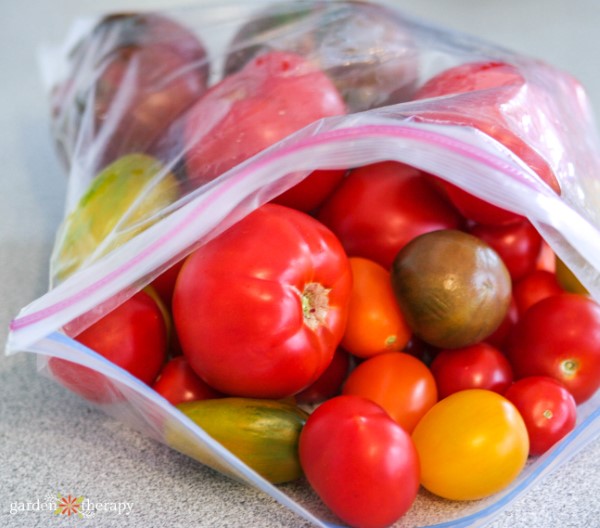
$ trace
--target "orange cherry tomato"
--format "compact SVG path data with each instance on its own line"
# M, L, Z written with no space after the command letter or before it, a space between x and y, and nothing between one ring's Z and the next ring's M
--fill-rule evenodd
M435 380L429 368L421 361L412 355L402 352L390 352L374 356L361 363L350 373L342 390L342 394L361 396L378 404L398 423L410 434L421 418L437 401L437 388Z
M383 352L400 351L407 345L411 335L411 331L406 322L394 295L391 283L390 272L381 265L372 260L360 257L350 257L350 261L353 278L353 285L346 328L341 345L345 350L358 357L367 358Z

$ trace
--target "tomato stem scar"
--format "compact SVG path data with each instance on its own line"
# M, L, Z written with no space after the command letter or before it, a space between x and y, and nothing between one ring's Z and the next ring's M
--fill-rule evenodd
M326 288L319 283L312 282L306 284L302 292L298 292L300 296L305 324L312 330L316 330L320 326L325 324L327 314L329 310L329 293L331 290Z

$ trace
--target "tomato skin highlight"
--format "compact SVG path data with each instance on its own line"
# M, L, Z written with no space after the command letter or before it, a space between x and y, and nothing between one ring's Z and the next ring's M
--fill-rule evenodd
M248 215L219 236L197 250L186 259L177 279L173 301L173 314L182 349L194 371L212 387L223 393L238 396L279 399L292 395L304 389L318 378L329 364L340 341L345 327L352 278L349 263L338 240L329 230L307 214L280 205L266 204Z
M529 449L528 433L523 419L514 405L501 395L491 391L480 389L471 389L457 392L438 402L421 420L413 432L412 437L418 452L421 466L421 484L432 493L449 500L477 500L498 492L505 488L519 475L527 460Z
M533 376L520 379L509 387L503 395L516 406L524 420L527 428L530 440L530 456L537 456L544 453L575 428L577 413L576 402L564 385L557 380L546 376Z
M349 375L342 389L342 394L360 396L368 399L378 404L398 423L408 432L412 432L417 423L428 410L437 402L438 396L435 379L427 366L421 361L412 355L401 352L390 352L371 357L358 365Z
M308 481L326 505L343 521L356 528L383 528L392 524L408 511L415 499L419 489L419 460L413 443L409 435L376 404L361 397L342 395L328 400L319 406L309 417L300 435L299 447L300 461Z
M388 351L400 351L406 346L411 336L411 332L398 305L393 290L389 271L379 264L371 260L359 257L350 257L349 261L352 269L353 279L353 285L349 308L348 319L341 345L347 351L355 356L364 358Z
M552 377L562 382L573 396L578 405L585 402L600 388L600 305L589 297L571 293L562 293L542 299L532 306L523 313L509 336L505 352L513 367L516 378L541 375Z

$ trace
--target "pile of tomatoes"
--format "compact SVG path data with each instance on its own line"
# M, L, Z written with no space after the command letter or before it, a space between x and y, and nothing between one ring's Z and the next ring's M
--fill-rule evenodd
M542 454L575 427L576 405L590 399L600 384L600 308L556 259L529 221L523 218L495 225L478 223L461 215L435 177L399 163L385 162L352 169L312 215L280 204L265 204L160 276L148 287L82 333L78 339L149 384L173 404L229 396L271 399L290 399L313 410L298 439L298 454L305 476L330 509L352 526L387 526L410 508L420 485L445 498L463 500L482 498L501 490L517 477L529 456ZM102 375L71 364L61 380L87 398L101 403L118 399L118 390ZM416 282L418 296L407 302L398 286L402 269L413 258L417 273L403 280ZM436 293L438 300L459 303L445 314L424 299L427 288L445 288ZM61 377L62 360L52 359L53 371ZM435 326L437 338L427 337ZM492 279L482 278L482 268Z
M147 384L172 404L230 397L288 401L311 411L293 445L306 479L332 511L353 527L388 527L411 507L421 485L442 498L471 501L497 493L515 480L530 457L546 451L575 427L577 406L590 398L600 386L600 308L546 245L533 225L525 218L485 202L438 177L397 162L387 161L340 171L318 171L253 212L170 268L144 289L78 335L76 339ZM341 90L318 67L292 52L267 50L246 62L193 102L183 113L183 126L171 129L182 135L166 142L185 146L186 185L201 185L314 120L347 112ZM514 67L494 61L454 66L428 82L412 98L423 99L492 88L508 97L525 82ZM461 123L484 131L520 157L557 193L561 188L544 160L502 122L498 100L476 101L470 114L466 98ZM92 402L109 405L124 399L117 385L98 372L52 357L48 365L59 381ZM417 120L456 123L456 116L434 110L422 113ZM124 145L117 141L103 155ZM165 144L152 137L153 146Z

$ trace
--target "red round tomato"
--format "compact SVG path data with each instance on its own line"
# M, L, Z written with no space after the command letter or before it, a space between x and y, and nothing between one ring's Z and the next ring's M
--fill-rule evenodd
M92 148L87 149L86 156L95 155L94 168L99 169L124 154L132 152L150 152L168 126L174 122L206 91L209 72L206 50L196 34L175 20L161 14L140 12L109 15L105 17L74 47L67 63L67 79L52 92L53 119L59 130L56 135L68 164L79 151L78 142L85 135L87 142L96 138Z
M550 376L562 382L579 404L589 399L600 386L600 306L592 299L579 294L563 293L551 296L538 302L521 315L508 340L506 352L517 379L529 376Z
M400 352L390 352L371 357L358 365L349 375L342 389L342 394L360 396L368 399L378 404L397 422L410 433L424 414L437 402L438 397L435 380L429 368L421 361L412 355Z
M152 384L159 373L166 359L167 343L167 331L163 313L151 296L144 291L140 291L80 333L75 340L86 346L147 384ZM49 360L49 368L59 382L85 399L99 403L106 403L121 399L120 392L107 377L87 367L54 357Z
M511 299L509 307L505 317L498 328L491 335L483 340L502 351L507 338L518 319L518 310L513 296L511 294Z
M350 355L342 348L338 347L331 362L319 378L305 389L295 395L295 399L297 403L306 404L312 404L324 401L338 394L348 374L351 367Z
M536 456L544 453L571 431L575 428L577 414L576 403L573 397L562 383L552 378L544 376L530 376L519 380L509 387L504 396L516 406L524 420L530 440L530 455Z
M485 389L500 393L504 392L513 381L513 375L511 365L503 353L491 345L484 342L457 349L443 350L437 354L430 367L437 384L439 398L441 399L455 392L468 389Z
M557 258L554 252L549 244L542 239L542 244L539 256L536 265L536 269L539 269L555 273L557 272Z
M240 71L225 78L206 93L188 113L184 133L187 145L186 166L188 176L195 185L206 183L217 176L302 128L322 118L346 113L345 103L331 79L316 66L297 54L277 51L271 51L254 58ZM307 211L315 207L333 188L343 176L343 171L329 171L312 176L300 183L301 187L279 198L286 205L292 205Z
M528 273L513 284L513 297L519 314L523 313L530 307L539 301L549 296L559 294L564 292L558 281L555 273L545 270L537 269Z
M394 162L383 162L365 166L352 170L332 195L326 200L318 213L318 219L326 225L338 236L349 255L371 259L389 269L398 251L408 242L418 235L435 230L456 228L462 223L462 218L421 171L406 165Z
M272 200L272 202L307 212L311 212L317 209L320 204L329 196L340 183L347 171L345 170L317 170L309 174L306 178Z
M488 244L499 254L506 266L513 281L518 280L526 274L536 269L537 260L541 250L542 238L533 225L527 219L505 225L492 225L476 224L469 229L470 233L478 237Z
M173 293L177 276L183 264L183 259L174 264L157 277L151 282L151 285L167 308L170 310L172 302Z
M416 498L419 488L419 463L416 451L410 436L375 403L356 396L338 396L323 403L310 415L300 435L299 446L300 463L309 483L327 506L346 523L357 528L383 528L392 524L408 511Z
M470 92L495 88L508 88L512 94L523 85L525 80L516 67L505 63L492 61L488 62L471 62L462 64L446 69L426 82L420 89L415 98L422 99Z
M348 260L337 238L325 227L307 214L280 205L266 204L248 215L219 236L198 249L187 258L178 276L173 297L173 316L182 349L194 371L211 386L223 393L249 397L282 398L295 394L315 381L328 366L341 339L346 322L352 277Z
M490 61L467 63L452 67L431 78L416 94L415 99L432 98L428 110L419 112L418 119L430 122L440 122L473 127L489 135L514 153L556 192L560 193L560 187L556 178L545 159L533 148L528 144L526 135L531 131L522 128L523 117L521 112L527 111L528 122L535 118L528 105L521 102L521 108L527 110L514 110L515 106L509 103L521 92L526 81L516 66L501 62ZM448 182L440 180L453 203L465 217L483 224L503 224L512 222L523 218L517 214L489 203ZM529 98L528 102L534 109L544 104L531 85L526 93ZM446 97L436 103L435 97L457 95L456 103ZM533 142L538 140L538 136L530 138ZM459 96L470 92L470 96ZM538 130L534 127L529 126L530 130ZM503 109L510 108L510 113ZM474 93L480 91L481 95Z
M174 405L185 402L216 398L223 396L204 382L192 369L184 356L177 356L166 363L152 387L158 393Z

